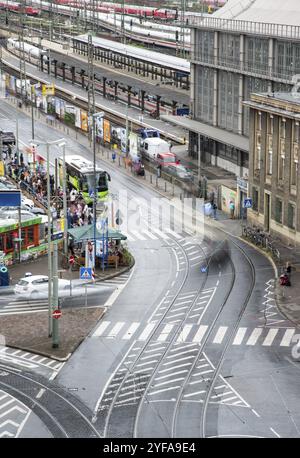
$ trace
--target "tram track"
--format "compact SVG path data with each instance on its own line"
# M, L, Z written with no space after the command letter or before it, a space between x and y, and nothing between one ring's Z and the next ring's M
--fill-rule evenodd
M118 420L122 398L127 389L126 383L130 382L130 377L135 377L139 371L138 366L144 366L143 361L148 358L145 352L155 352L155 345L157 345L157 341L155 337L159 329L162 325L167 323L168 314L172 312L173 305L181 294L187 294L191 288L184 289L187 285L191 266L187 254L184 249L178 241L172 239L175 244L183 251L186 260L184 277L179 288L159 321L156 322L154 328L134 359L131 363L129 367L122 367L117 370L102 396L98 406L98 412L102 412L102 420L105 424L103 428L103 437L115 437L117 433L116 426ZM190 313L195 305L205 285L209 271L208 266L205 276L198 289L194 299L190 305L188 310L184 317L176 327L173 337L168 343L164 345L163 351L158 351L154 356L158 357L155 366L149 374L141 372L138 376L144 378L142 383L138 377L138 388L135 394L134 401L129 408L127 404L126 409L130 408L130 415L127 414L125 418L122 422L122 436L126 437L130 437L134 435L135 425L135 420L139 413L139 407L144 398L147 389L156 373L156 369L164 358L168 351L173 345L186 321L188 320ZM104 406L105 392L111 395L109 406ZM213 254L207 259L205 254L207 264L209 267ZM126 418L127 424L123 424Z
M17 372L5 366L5 370L6 374L3 382L3 375L0 380L0 388L7 392L22 402L35 413L46 426L55 438L100 438L99 434L90 419L92 415L88 408L77 398L65 391L62 387L55 386L52 381L51 386L45 382L39 377ZM37 394L43 389L43 395L37 399Z

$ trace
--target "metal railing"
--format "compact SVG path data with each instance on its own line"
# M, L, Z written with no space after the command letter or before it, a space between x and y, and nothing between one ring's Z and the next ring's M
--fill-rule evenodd
M241 20L220 18L208 17L198 17L197 16L189 18L189 26L199 28L225 31L238 32L244 34L263 35L261 36L286 38L300 40L300 26L293 25L279 24L265 23Z

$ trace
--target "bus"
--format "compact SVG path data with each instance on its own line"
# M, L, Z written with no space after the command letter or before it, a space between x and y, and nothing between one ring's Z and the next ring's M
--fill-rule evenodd
M65 159L66 167L66 179L69 189L75 189L82 194L85 201L89 206L93 205L94 199L93 195L94 185L94 163L78 155L66 155ZM96 175L97 197L97 201L106 201L108 197L108 181L110 181L110 175L96 164ZM62 161L60 161L60 165L62 166Z

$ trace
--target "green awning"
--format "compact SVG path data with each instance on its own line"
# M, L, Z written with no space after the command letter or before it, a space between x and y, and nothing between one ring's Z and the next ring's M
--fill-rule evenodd
M75 242L85 241L94 239L94 225L83 225L85 226L80 226L75 228L69 229L68 230L68 234L72 236ZM109 239L118 240L125 240L128 238L120 232L115 229L111 228L108 228L108 237ZM96 229L96 239L98 240L102 240L103 236L101 232Z

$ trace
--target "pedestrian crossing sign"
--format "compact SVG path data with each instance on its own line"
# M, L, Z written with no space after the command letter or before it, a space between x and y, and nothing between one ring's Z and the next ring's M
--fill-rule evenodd
M90 267L80 267L80 279L83 280L92 280L92 268Z
M244 208L252 208L252 199L250 198L245 198L244 201Z

